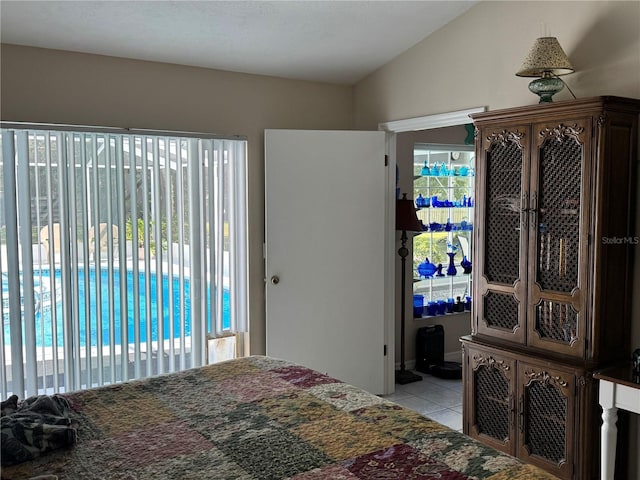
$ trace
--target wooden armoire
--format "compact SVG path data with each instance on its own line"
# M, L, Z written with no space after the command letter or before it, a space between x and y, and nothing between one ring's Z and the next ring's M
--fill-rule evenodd
M480 441L543 468L561 478L583 480L599 478L601 413L593 371L630 359L633 251L639 248L634 227L640 100L612 97L598 97L485 112L472 115L476 134L476 205L474 223L474 245L472 334L462 338L464 381L464 432Z

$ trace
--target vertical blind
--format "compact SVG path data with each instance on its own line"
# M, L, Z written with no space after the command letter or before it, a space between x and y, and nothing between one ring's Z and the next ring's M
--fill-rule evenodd
M199 366L205 363L207 339L247 331L246 141L241 138L207 138L186 134L3 124L1 133L0 230L0 268L3 282L0 383L3 398L12 393L19 396L75 390Z

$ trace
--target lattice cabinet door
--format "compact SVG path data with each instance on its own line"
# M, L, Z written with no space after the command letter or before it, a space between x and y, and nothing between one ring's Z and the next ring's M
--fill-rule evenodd
M579 357L584 356L586 322L583 295L587 281L588 267L588 224L592 214L589 210L591 167L591 117L533 124L532 163L529 202L529 225L528 310L527 314L528 344L561 353Z
M515 377L516 371L514 359L482 348L468 348L468 354L466 359L469 363L465 367L467 375L467 384L470 388L465 389L466 408L470 414L466 416L469 425L465 425L465 433L493 447L510 454L515 454L515 415L516 393Z
M476 141L477 154L476 176L475 247L474 256L479 273L474 279L475 285L474 301L476 305L474 320L475 334L487 335L519 343L525 343L526 329L524 322L526 311L526 244L528 192L530 161L530 126L512 125L482 128Z
M518 428L517 456L526 461L540 466L562 478L572 478L573 473L575 397L575 375L566 371L518 361L518 416L517 420Z

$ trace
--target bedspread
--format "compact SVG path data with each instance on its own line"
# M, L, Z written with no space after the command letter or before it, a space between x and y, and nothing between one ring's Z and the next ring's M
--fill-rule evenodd
M541 470L483 445L415 412L310 369L277 359L255 356L148 379L65 394L78 427L76 447L46 454L34 461L2 469L3 479L18 479L47 474L57 475L59 479L163 479L232 480L281 479L309 480L322 479L456 479L527 480L556 478Z

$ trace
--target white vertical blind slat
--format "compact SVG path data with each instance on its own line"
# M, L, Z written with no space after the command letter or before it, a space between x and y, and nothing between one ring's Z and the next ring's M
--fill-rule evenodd
M67 173L68 183L68 194L69 204L67 217L69 221L69 231L74 233L72 237L69 233L69 250L71 269L71 277L70 294L69 299L71 303L72 317L69 324L69 331L71 335L71 342L73 351L72 356L74 377L73 389L80 389L81 381L81 348L79 326L77 319L77 313L79 310L79 283L78 246L76 233L78 230L76 211L77 213L78 203L76 195L76 184L75 180L76 164L76 143L77 135L68 132L65 136L65 144L68 150L68 169Z
M28 136L27 132L17 132L16 139L17 155L16 176L17 202L21 264L20 267L23 274L21 279L22 321L25 333L24 337L25 347L24 353L26 362L25 370L26 378L26 395L33 395L37 393L38 374L37 370L36 347L35 316L36 308L34 294L33 262L31 244L31 192L29 174Z
M151 205L153 209L153 236L156 241L155 269L157 276L162 270L162 257L158 254L161 250L161 245L159 241L161 237L161 217L160 186L161 178L160 165L162 162L165 169L170 165L169 144L169 138L163 137L164 154L160 155L158 151L154 156L154 160L160 157L163 161L158 160L153 162L153 195ZM164 357L165 353L164 336L164 311L162 289L162 277L156 277L156 312L157 344L157 369L158 373L165 373L165 361ZM146 250L150 249L150 241L146 246ZM158 146L157 138L154 147ZM144 238L152 238L147 236Z
M214 148L214 144L213 140L207 140L205 143L206 166L207 199L206 228L207 248L209 253L207 261L207 272L206 277L208 281L207 295L210 304L207 313L209 320L207 327L215 336L218 331L216 317L215 275L217 259L214 253L217 249L215 221L215 208L216 198L215 194L216 182L215 177Z
M188 235L190 247L190 263L189 276L190 280L189 303L192 308L190 318L192 361L196 364L202 364L202 338L201 334L202 312L200 306L202 302L200 266L202 262L200 252L201 248L200 243L199 201L201 197L198 185L197 177L199 161L197 161L198 143L196 139L189 139L186 143L187 166L186 170L188 191L181 195L188 205L188 224L189 228ZM181 227L179 231L179 243L184 245L184 215L182 215ZM185 284L184 268L181 268L180 281L181 286ZM183 288L181 288L181 304L185 306L186 298ZM181 309L181 325L185 327L184 314L184 309ZM181 332L182 339L186 337L182 327ZM181 254L182 265L184 258Z
M234 153L233 165L236 173L233 182L228 183L235 193L236 201L235 215L233 224L236 232L235 246L236 278L234 292L236 300L235 332L246 332L248 328L247 321L248 317L247 304L245 300L247 296L248 274L248 259L247 214L246 161L246 144L242 142L234 142L230 147Z
M72 332L73 328L72 293L71 287L72 283L72 273L71 268L60 268L61 276L63 343L63 355L64 369L63 373L65 390L72 390L76 385L76 375L74 369L74 348ZM69 232L69 200L67 195L61 194L58 198L59 206L59 231L60 265L71 265L69 250L70 239ZM56 156L58 184L61 192L68 192L68 173L70 165L64 132L55 132ZM56 241L55 228L50 237L54 245L52 257L56 257L55 253L57 240Z
M175 323L175 296L173 278L173 250L172 246L173 240L173 222L169 220L180 213L180 206L176 204L175 209L172 204L173 194L179 198L181 191L178 173L180 169L181 157L179 139L167 140L168 144L166 147L167 157L167 163L165 166L165 181L167 194L166 196L165 209L167 221L167 262L168 272L167 277L169 306L168 331L169 341L169 371L174 371L175 367L175 333L174 329ZM172 169L171 152L175 147L175 166L176 176L172 175L173 167ZM180 221L178 221L176 227L180 229ZM182 308L182 303L179 303L179 308Z
M93 220L90 227L94 229L94 235L92 247L94 253L95 273L95 305L102 305L101 250L99 247L99 237L95 238L95 232L99 230L100 218L100 195L101 190L99 180L99 174L101 169L100 152L105 150L104 137L93 134L91 137L93 162L94 164L92 179L92 185L90 197L92 200L92 214ZM101 308L96 308L95 316L96 342L98 385L104 385L104 359L103 317Z
M86 201L79 202L80 214L80 221L83 226L81 233L82 239L82 263L85 267L85 272L83 276L84 281L81 287L86 292L90 292L90 279L86 272L86 268L89 264L89 223L91 203L88 198L88 188L89 180L87 158L87 143L88 137L84 134L80 134L80 145L78 150L80 157L80 167L77 173L77 178L80 185L80 198ZM85 341L83 346L85 353L84 357L85 383L87 388L93 385L92 368L92 356L91 339L89 333L91 330L90 318L91 320L90 299L90 295L84 294L84 305L79 305L79 309L84 309L84 315Z
M216 172L217 176L216 189L215 219L216 243L218 246L214 253L216 259L215 285L215 309L216 335L220 335L224 334L223 321L223 309L224 305L223 298L225 258L224 245L225 245L224 230L226 219L224 215L225 208L224 187L226 169L225 164L226 158L223 141L218 140L214 140L215 150L217 154L217 165Z
M139 137L129 136L129 149L130 213L131 230L132 268L132 291L134 331L133 347L134 345L134 378L141 378L141 341L140 318L140 290L138 254L138 231L137 226L138 222L137 201L137 146ZM141 142L141 156L143 151ZM127 258L125 254L121 259Z
M151 275L145 275L145 296L146 300L145 305L146 339L146 371L147 376L152 376L152 354L153 350L151 312L152 308L150 300L151 296ZM149 198L151 186L149 177L151 172L148 161L148 143L146 139L143 142L143 198ZM150 206L147 202L143 202L143 233L144 239L149 239ZM144 272L150 272L150 268L149 247L143 248ZM157 162L157 138L153 138L150 143L152 157Z
M113 259L118 262L120 295L120 316L121 376L121 380L125 381L129 379L129 362L128 349L129 343L128 328L129 316L121 314L128 311L128 276L125 271L126 250L125 252L126 242L119 237L126 232L125 221L125 191L124 154L126 137L122 136L116 137L117 145L116 174L117 192L117 217L116 222L107 225L108 233L114 236L113 224L117 227L118 237L113 239L114 247L114 251L118 257Z
M52 304L51 309L52 364L53 388L54 391L60 391L60 369L59 346L62 347L58 342L58 320L60 316L58 312L56 300L61 293L61 286L56 280L55 259L55 249L50 246L47 260L49 271ZM52 156L51 146L56 137L48 132L43 137L46 168L47 176L46 194L47 206L47 227L48 238L53 239L53 214L54 210L53 201L53 181L58 177L54 172L54 164ZM61 168L58 161L56 168Z
M229 228L229 276L229 289L230 295L229 304L231 329L235 331L237 324L237 304L235 292L238 277L237 272L237 267L236 228ZM232 160L233 152L231 142L225 141L224 149L229 158L228 165L228 185L234 185L236 169ZM236 214L236 209L237 191L234 189L229 192L228 199L229 224L235 226L237 221Z
M18 256L18 229L16 179L16 163L15 140L13 131L2 132L2 141L4 169L3 179L6 234L7 270L7 282L10 330L11 349L11 368L13 391L20 396L24 396L25 388L24 382L23 341L21 323L21 315L20 286Z
M116 323L114 303L114 279L113 256L113 238L108 232L106 236L107 242L107 251L106 253L107 261L108 309L108 325L109 353L109 371L111 383L115 383L117 379L116 370ZM106 216L105 220L107 225L111 225L113 217L112 194L112 158L113 154L112 149L112 139L110 135L105 135L105 189L109 199L106 203ZM100 225L102 219L99 219L98 225L95 231L96 241L96 251L100 251ZM101 265L96 271L96 276L101 275Z

